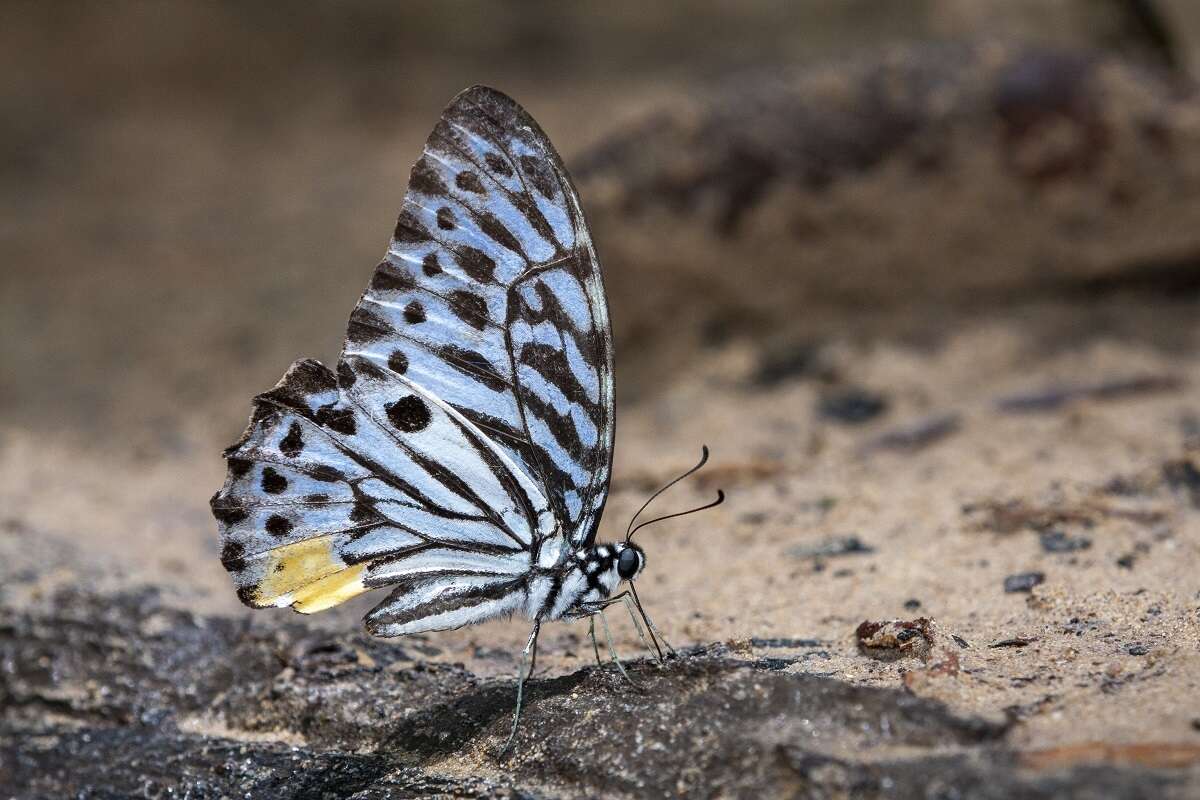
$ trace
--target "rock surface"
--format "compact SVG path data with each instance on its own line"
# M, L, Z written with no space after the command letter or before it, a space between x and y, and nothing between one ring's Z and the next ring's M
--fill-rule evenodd
M931 789L964 797L1030 796L1184 796L1183 777L1141 768L1064 768L1029 775L1005 738L1011 724L955 715L943 705L896 689L869 688L789 669L820 647L801 642L801 655L741 658L724 645L693 647L661 667L645 659L629 665L633 688L611 668L588 668L531 683L524 725L510 754L497 754L509 726L513 695L512 680L482 680L459 665L430 664L398 647L352 634L314 637L301 625L266 628L171 610L149 592L106 597L64 592L23 613L6 613L0 624L0 653L6 666L0 697L5 710L0 738L0 778L11 797L185 794L192 797L420 797L439 792L471 797L630 796L655 795L926 797ZM787 641L763 643L796 651Z

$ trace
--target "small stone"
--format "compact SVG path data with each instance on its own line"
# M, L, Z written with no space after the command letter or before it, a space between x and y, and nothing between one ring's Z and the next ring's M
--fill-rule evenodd
M855 535L826 539L814 545L799 545L788 549L789 555L800 558L816 558L860 554L869 554L874 552L874 548Z
M1137 558L1135 554L1129 553L1118 558L1115 563L1122 568L1132 570Z
M1045 579L1044 573L1040 572L1029 572L1012 575L1005 578L1003 586L1006 593L1031 592L1034 587L1043 583Z
M1126 650L1129 655L1136 656L1146 656L1149 652L1149 648L1143 644L1137 643L1127 645Z
M847 424L862 424L880 415L888 408L888 402L883 396L862 388L851 387L827 395L820 400L817 412L824 418Z
M910 610L916 610L921 607L921 603L919 599L911 598L913 599L906 600L903 605L905 609Z
M1059 530L1043 531L1040 535L1041 548L1047 553L1066 552L1072 552L1089 549L1092 545L1091 539L1083 536L1075 537L1069 536L1066 532Z

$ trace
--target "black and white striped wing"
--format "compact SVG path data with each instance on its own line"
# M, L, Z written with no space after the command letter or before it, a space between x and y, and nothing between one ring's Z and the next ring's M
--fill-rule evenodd
M461 94L448 107L415 166L391 246L353 313L336 375L316 361L298 361L274 389L256 398L254 415L242 439L228 450L229 476L211 503L223 533L222 563L234 574L242 601L254 606L289 606L306 613L328 608L375 586L396 588L367 618L368 629L382 636L452 628L520 610L542 592L532 568L554 566L571 545L591 544L607 493L613 436L612 348L603 287L579 202L559 158L533 120L508 97L480 86Z
M223 535L222 562L234 576L242 600L253 607L290 606L304 613L318 612L375 587L395 585L398 589L370 615L368 623L373 632L388 635L452 628L522 609L534 545L554 531L554 518L539 488L471 423L420 385L349 355L340 380L318 361L297 361L275 388L256 398L254 414L241 440L227 450L227 481L211 502Z
M457 96L444 112L411 173L409 188L388 253L353 313L345 352L387 368L427 388L472 422L532 476L542 488L568 540L578 547L592 544L608 491L614 432L612 338L599 266L576 192L557 154L535 121L509 97L486 87L474 87Z

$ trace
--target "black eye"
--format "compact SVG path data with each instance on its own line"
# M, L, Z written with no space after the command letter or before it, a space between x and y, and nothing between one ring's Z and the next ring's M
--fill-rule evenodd
M636 551L632 549L625 549L621 554L618 560L617 569L620 577L627 580L633 577L638 571L640 560Z

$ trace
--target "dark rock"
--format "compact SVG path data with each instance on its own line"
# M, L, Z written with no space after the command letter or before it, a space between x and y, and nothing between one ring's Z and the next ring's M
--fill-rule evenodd
M1089 549L1092 545L1091 540L1084 536L1073 537L1060 530L1042 531L1039 536L1041 546L1044 552L1054 553L1072 552Z
M1127 653L1133 656L1142 656L1146 655L1150 652L1150 648L1140 643L1136 643L1127 645L1126 649Z
M859 424L872 420L885 412L888 406L888 400L880 394L858 387L850 387L826 394L818 403L818 414L825 419L846 424Z
M1006 577L1004 581L1004 591L1008 593L1031 592L1034 587L1044 582L1045 578L1044 573L1038 572L1030 572L1026 573L1020 573Z
M913 598L905 601L903 605L906 610L916 610L920 608L921 604L920 600Z
M514 692L512 679L483 680L460 666L418 662L394 654L392 645L356 634L320 635L297 623L257 625L169 610L150 592L109 598L75 593L56 596L33 611L0 611L0 769L6 797L155 797L352 798L611 796L821 796L835 790L866 798L925 798L934 780L942 797L1055 797L1067 790L1091 796L1139 797L1132 786L1159 796L1174 786L1165 772L1101 766L1039 774L1014 770L1019 756L1003 743L1009 724L955 715L945 705L898 690L857 686L829 677L789 671L807 656L738 661L722 643L693 647L661 668L645 660L627 664L642 691L635 691L609 666L528 682L525 711L515 745L492 778L472 777L462 764L492 758L509 730ZM868 760L843 760L807 750L801 741L851 742L850 752L871 752ZM806 639L758 639L755 646L811 647L822 643ZM213 720L210 733L180 729L183 718ZM912 622L895 630L917 642L923 634ZM447 759L458 765L443 774Z
M962 420L961 416L956 411L928 416L883 432L864 443L861 449L865 454L881 450L906 451L910 452L922 449L939 441L960 429Z
M1014 637L999 641L989 645L989 648L995 649L1002 648L1023 648L1036 641L1036 638L1018 637Z
M812 648L825 646L828 643L815 639L791 638L782 638L776 637L768 638L752 637L749 641L752 647L767 648Z
M754 385L761 387L772 387L793 380L817 376L823 371L820 356L820 346L814 341L802 341L785 343L768 347L762 352L757 367L751 380Z
M867 554L875 552L873 547L865 543L856 535L847 536L827 539L813 545L798 545L788 549L788 554L800 558L810 558L833 557L846 555Z
M1190 459L1182 459L1178 460L1165 462L1162 467L1164 478L1170 488L1186 495L1194 508L1200 508L1200 471Z
M1172 375L1146 375L1117 379L1082 385L1054 386L1046 389L1009 395L998 399L995 404L997 410L1010 413L1025 413L1057 410L1071 402L1083 399L1100 400L1116 400L1146 394L1177 391L1184 385L1180 378Z

